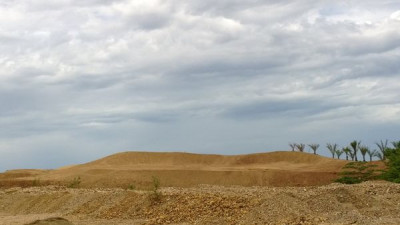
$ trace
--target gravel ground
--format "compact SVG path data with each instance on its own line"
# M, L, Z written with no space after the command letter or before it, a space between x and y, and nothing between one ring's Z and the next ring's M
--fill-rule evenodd
M114 189L74 189L54 186L4 189L0 190L0 225L25 224L52 217L63 217L75 225L126 224L368 224L400 224L400 185L386 182L376 181L355 185L333 184L324 186L306 187L229 187L202 185L191 188L162 188L157 195L150 191Z

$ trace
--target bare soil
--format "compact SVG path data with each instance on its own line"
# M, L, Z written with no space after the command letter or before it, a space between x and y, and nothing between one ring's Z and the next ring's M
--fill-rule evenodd
M190 188L161 188L160 200L153 200L151 191L133 190L127 190L116 188L103 188L77 189L54 186L4 189L0 191L0 224L26 224L52 217L61 217L76 225L121 224L400 224L400 185L391 183L374 181L355 185L333 184L324 186L302 187L229 187L202 185Z
M371 181L356 185L348 185L332 183L342 168L347 162L343 160L336 160L305 153L291 152L280 152L234 156L202 155L183 153L158 153L128 152L114 155L85 164L65 167L55 170L15 170L0 174L0 225L23 224L93 225L116 224L273 224L400 224L400 185L381 181ZM161 189L154 191L152 181L154 175L160 180Z

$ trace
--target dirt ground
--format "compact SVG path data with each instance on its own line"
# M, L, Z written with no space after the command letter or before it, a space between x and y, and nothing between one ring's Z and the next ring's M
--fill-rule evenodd
M173 187L191 187L202 184L229 186L233 185L248 186L302 186L323 185L331 183L337 176L337 174L347 162L343 160L333 159L307 153L293 152L277 152L230 156L222 155L213 155L180 153L122 152L91 162L80 165L63 167L55 170L15 170L0 174L0 187L19 186L29 186L41 184L60 184L68 186L80 177L80 186L89 188L98 187L119 187L123 188L133 185L139 188L145 188L151 185L152 177L158 177L164 186Z
M68 188L55 186L5 189L0 190L0 224L27 224L37 220L53 217L61 217L77 225L124 224L394 224L400 224L400 185L391 183L374 181L355 185L333 184L324 186L304 187L229 187L205 185L189 188L160 188L160 199L155 199L153 191L133 190L126 190L118 188Z
M332 183L347 161L328 158L306 153L294 152L277 152L230 156L175 153L124 152L80 165L67 166L53 170L22 169L0 173L0 225L27 224L45 225L49 224L60 225L165 224L294 224L400 224L400 185L386 182L368 182L356 185L348 185ZM160 182L161 188L154 191L155 180ZM372 163L382 166L378 161Z

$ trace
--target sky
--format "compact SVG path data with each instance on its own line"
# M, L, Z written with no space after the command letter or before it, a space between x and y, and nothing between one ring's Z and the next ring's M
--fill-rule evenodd
M86 162L121 151L175 151L220 154L241 154L279 150L289 150L289 142L322 145L317 153L329 156L325 143L337 143L342 147L356 139L373 148L376 141L387 139L391 141L400 140L400 2L396 0L321 1L317 0L282 1L262 0L115 0L37 0L33 1L13 0L0 0L0 171L18 168L55 168L66 165Z

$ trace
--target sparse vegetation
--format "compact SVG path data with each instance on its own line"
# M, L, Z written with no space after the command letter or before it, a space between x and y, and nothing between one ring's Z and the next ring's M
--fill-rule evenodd
M335 158L335 156L337 148L337 144L332 144L328 143L327 146L328 150L331 152L332 156L332 158Z
M393 149L388 148L385 150L385 154L384 154L387 160L386 164L387 166L387 170L383 173L382 178L388 181L394 182L396 183L400 183L400 141L396 142L392 142L393 146Z
M349 147L345 147L343 148L342 147L342 151L345 153L346 157L346 160L349 160L349 155L351 159L351 151Z
M370 160L368 161L372 162L372 158L373 158L375 155L376 157L378 152L376 150L372 150L368 149L367 152L368 155Z
M78 177L73 177L75 178L71 181L69 183L67 186L69 188L75 188L79 187L79 186L81 183L81 179L78 175Z
M289 143L290 148L291 146L292 151L295 151L297 144L295 143Z
M305 144L299 143L301 144L296 144L296 148L299 150L297 151L304 152L305 146Z
M309 146L312 150L315 155L316 155L316 152L320 145L318 144L309 144Z
M128 185L127 188L129 190L135 190L136 189L136 185L132 183Z
M361 153L363 158L363 162L367 162L366 161L365 157L368 151L369 151L369 147L365 146L360 146L359 149Z
M361 143L359 140L358 143L355 139L354 141L350 143L350 145L353 151L352 151L354 159L354 161L358 161L357 154L357 153L359 149L359 147Z
M343 171L340 174L343 176L339 178L334 181L341 183L350 184L360 183L369 180L373 180L379 178L380 173L378 172L380 171L373 169L377 166L366 162L350 162L343 167Z
M35 178L32 182L32 186L41 186L41 182L39 178Z
M340 159L340 156L344 153L343 150L338 149L337 151L336 149L336 153L337 159Z
M382 160L385 160L385 152L388 148L388 140L384 140L386 141L384 143L382 140L378 143L375 143L377 146L380 152L381 153L377 152L376 155L376 156Z
M160 186L160 181L158 177L154 176L152 178L152 187L151 192L149 196L149 198L153 204L161 201L162 194L159 190Z

